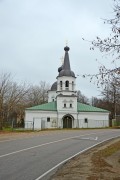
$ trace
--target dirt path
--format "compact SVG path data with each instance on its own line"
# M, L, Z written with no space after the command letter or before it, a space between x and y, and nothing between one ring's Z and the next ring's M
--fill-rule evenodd
M98 146L80 155L69 161L60 168L56 173L56 174L51 177L51 180L95 180L120 180L120 138L118 138Z

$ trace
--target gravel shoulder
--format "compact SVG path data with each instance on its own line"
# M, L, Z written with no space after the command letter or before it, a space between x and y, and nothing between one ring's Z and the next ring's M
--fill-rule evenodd
M120 180L120 138L116 138L118 139L111 140L96 147L84 153L79 155L66 163L58 169L56 173L49 179L54 180L70 180L74 179L75 180Z

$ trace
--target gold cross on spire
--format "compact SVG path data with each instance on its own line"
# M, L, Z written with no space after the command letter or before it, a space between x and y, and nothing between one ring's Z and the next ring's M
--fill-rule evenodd
M68 44L68 40L66 40L66 47Z

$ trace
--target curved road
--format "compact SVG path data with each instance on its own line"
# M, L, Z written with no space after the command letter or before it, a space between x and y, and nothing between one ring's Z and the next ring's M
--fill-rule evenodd
M0 180L35 180L44 179L46 180L50 178L50 176L58 167L69 159L87 150L88 149L93 147L100 143L113 138L120 136L120 130L109 130L99 130L68 130L50 131L41 133L34 133L29 135L25 135L15 139L15 137L3 139L0 138Z

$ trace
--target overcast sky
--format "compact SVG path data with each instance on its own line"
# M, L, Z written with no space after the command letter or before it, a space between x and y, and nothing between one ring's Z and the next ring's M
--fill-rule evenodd
M93 40L96 36L105 37L109 34L110 27L104 24L102 19L112 17L113 13L112 6L113 8L113 0L44 0L0 0L0 72L10 72L15 77L15 81L22 82L24 81L30 83L35 84L39 84L40 80L45 81L51 85L56 81L56 77L58 74L57 70L60 65L61 67L61 62L60 58L64 55L64 47L66 44L66 40L68 40L68 45L70 48L69 54L70 58L71 68L75 73L77 77L77 75L94 73L98 72L98 66L101 66L95 60L96 58L103 63L104 62L108 67L111 62L102 59L102 55L97 51L90 51L90 44L82 40L82 38L89 40ZM95 85L89 83L89 80L84 79L78 76L76 81L77 85L77 89L81 90L82 93L88 97L97 96L100 94Z

